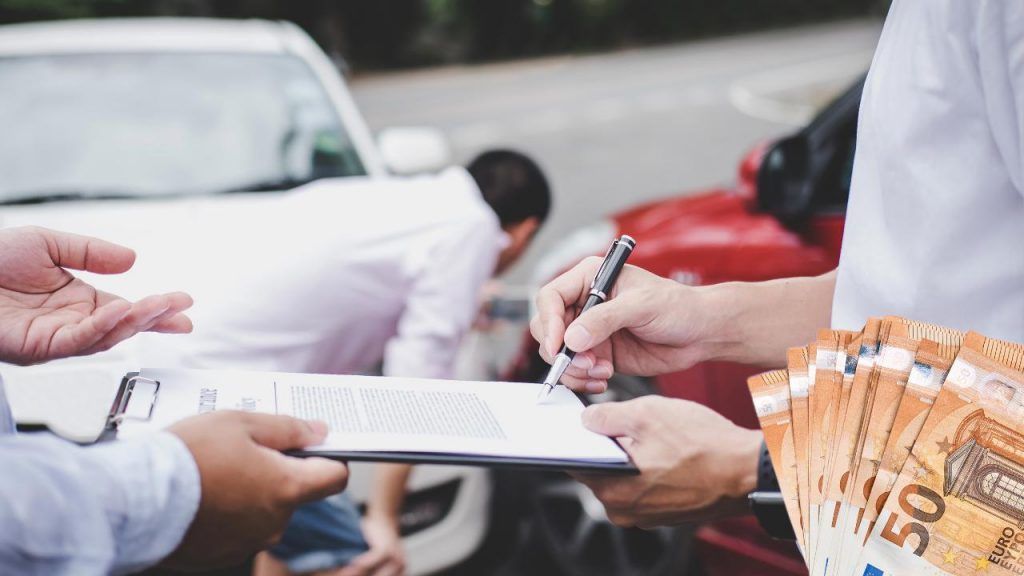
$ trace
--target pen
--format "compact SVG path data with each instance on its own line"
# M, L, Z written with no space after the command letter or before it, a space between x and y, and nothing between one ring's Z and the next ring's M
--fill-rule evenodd
M593 307L606 301L613 287L628 258L634 249L636 244L635 240L627 235L623 235L612 243L592 283L588 297L582 310L581 314ZM544 381L537 400L539 402L546 398L560 382L562 376L574 357L576 353L568 348L564 345L553 360L552 365Z

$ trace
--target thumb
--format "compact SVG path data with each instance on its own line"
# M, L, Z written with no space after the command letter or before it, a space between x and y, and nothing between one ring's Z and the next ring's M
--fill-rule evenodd
M584 427L596 433L612 437L634 437L640 424L627 403L614 403L597 404L589 406L583 411L582 420Z
M103 274L123 273L131 268L135 260L135 252L129 248L96 238L42 228L35 229L44 240L53 263L61 267Z
M244 416L250 437L258 444L279 451L299 449L319 443L327 436L327 426L322 422L301 420L287 416L251 413Z
M286 457L293 476L300 483L296 499L300 504L324 499L345 489L348 478L348 470L345 464L341 462L319 457L300 458L292 457Z
M564 342L572 351L579 352L589 350L598 344L607 340L618 330L639 323L640 309L635 300L628 295L624 295L593 307L580 315L567 328L564 337Z

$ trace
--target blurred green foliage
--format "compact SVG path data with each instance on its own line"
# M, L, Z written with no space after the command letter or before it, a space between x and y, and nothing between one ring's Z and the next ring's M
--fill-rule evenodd
M173 15L291 19L306 29L333 55L342 56L357 68L399 67L438 63L502 59L558 52L597 50L710 36L883 12L886 0L230 0L0 0L0 23L44 19L116 16Z
M0 15L8 15L19 16L23 19L52 18L56 17L65 18L86 17L95 16L100 4L109 4L118 5L123 4L122 0L0 0Z

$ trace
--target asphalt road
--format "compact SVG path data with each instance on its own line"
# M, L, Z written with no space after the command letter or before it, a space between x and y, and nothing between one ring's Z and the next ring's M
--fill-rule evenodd
M551 178L557 198L552 217L523 263L510 273L510 281L523 282L539 254L566 231L594 221L605 215L646 200L680 194L731 181L741 156L756 143L788 132L806 120L820 104L867 69L880 29L879 21L846 22L593 55L556 57L486 65L451 67L358 77L351 82L355 97L373 130L394 126L423 125L441 128L450 140L456 161L464 163L482 150L496 146L512 146L537 157Z

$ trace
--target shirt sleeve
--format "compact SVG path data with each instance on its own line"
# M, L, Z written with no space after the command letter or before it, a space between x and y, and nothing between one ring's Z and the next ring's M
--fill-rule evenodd
M385 375L433 378L451 378L459 343L471 324L479 308L480 289L494 272L499 249L497 235L501 233L497 223L482 216L474 221L463 223L446 234L422 260L397 327L397 334L385 348L383 371Z
M179 545L198 508L200 493L199 471L187 447L175 436L164 431L149 438L114 442L84 449L47 434L13 435L0 436L0 460L3 466L0 487L0 573L27 575L129 573L147 568L171 553Z
M1024 195L1024 3L1008 0L984 0L976 7L977 19L974 37L977 50L979 75L992 134L998 149L1006 165L1010 179L1017 191Z

